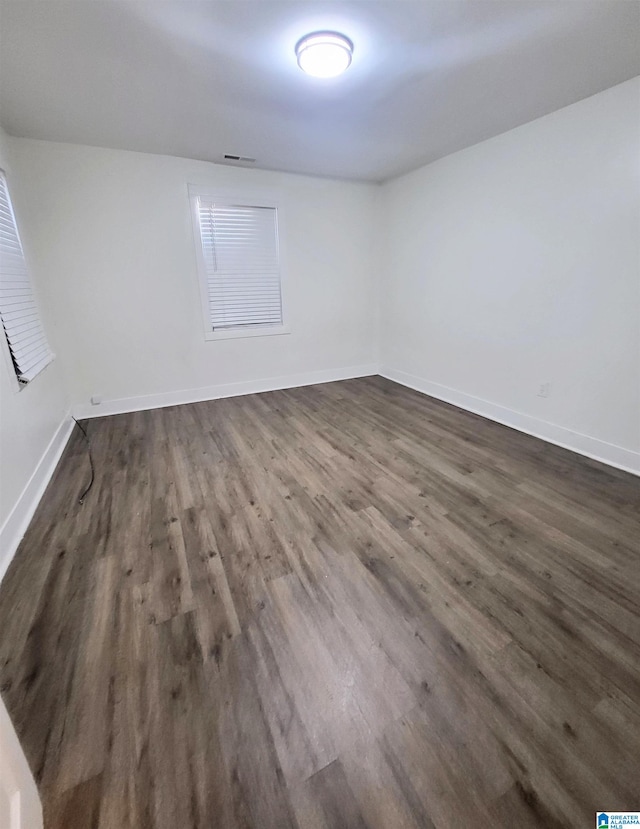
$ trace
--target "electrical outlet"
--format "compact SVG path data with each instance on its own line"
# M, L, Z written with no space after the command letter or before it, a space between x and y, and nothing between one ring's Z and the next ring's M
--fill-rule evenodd
M547 382L540 385L537 397L546 398L550 397L551 387L551 382Z
M101 404L102 402L102 396L100 395L92 395L90 399L91 404L95 406Z

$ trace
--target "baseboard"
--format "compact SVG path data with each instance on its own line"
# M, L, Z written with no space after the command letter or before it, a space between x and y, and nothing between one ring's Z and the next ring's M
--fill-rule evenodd
M382 366L379 372L381 376L425 394L561 447L633 474L640 475L640 453L571 430L510 409L449 387L397 370Z
M204 401L318 384L374 375L378 373L378 367L375 363L363 365L254 380L199 388L125 398L107 400L96 406L88 404L79 404L73 407L73 415L79 419L92 418Z
M0 529L0 581L1 581L24 535L70 437L74 424L69 413L58 427L11 512Z

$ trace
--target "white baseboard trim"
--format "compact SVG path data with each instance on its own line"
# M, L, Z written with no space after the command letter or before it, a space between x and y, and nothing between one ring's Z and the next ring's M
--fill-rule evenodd
M14 556L48 484L56 468L57 464L70 437L74 424L69 413L67 414L55 432L36 467L11 512L0 529L0 583L9 565Z
M594 438L499 405L460 391L383 365L379 372L381 376L422 393L484 417L561 447L633 474L640 475L640 453Z
M367 364L337 369L331 369L305 373L191 389L117 399L107 400L96 406L89 404L78 404L73 407L73 415L78 419L93 418L191 403L318 384L375 375L379 372L377 364Z

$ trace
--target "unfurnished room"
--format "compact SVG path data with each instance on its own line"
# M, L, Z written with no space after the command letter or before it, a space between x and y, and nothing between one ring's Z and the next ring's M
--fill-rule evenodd
M640 2L636 0L0 0L0 829L619 829L640 824Z

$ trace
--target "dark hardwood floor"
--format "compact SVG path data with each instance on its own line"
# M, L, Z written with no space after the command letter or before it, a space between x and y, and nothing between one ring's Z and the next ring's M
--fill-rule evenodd
M287 829L476 829L592 828L595 809L640 809L640 480L382 380L370 378L87 421L97 479L83 506L77 500L90 476L85 443L77 428L0 591L0 686L42 793L47 829Z

